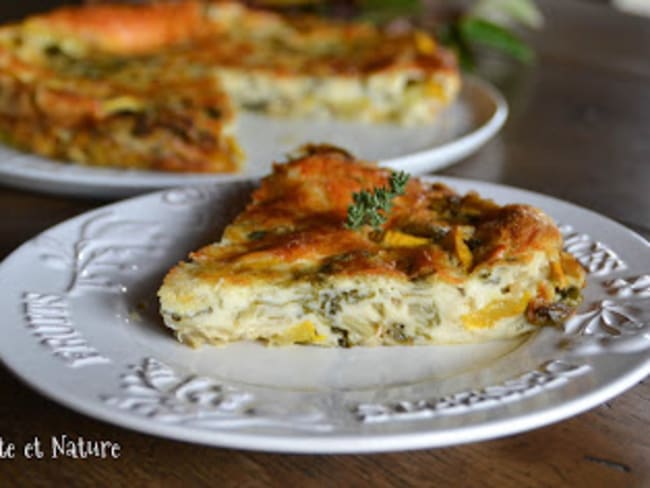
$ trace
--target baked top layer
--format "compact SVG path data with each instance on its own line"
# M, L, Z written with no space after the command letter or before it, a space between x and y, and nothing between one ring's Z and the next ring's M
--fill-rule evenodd
M386 224L378 231L368 226L352 231L345 224L353 193L387 185L391 172L357 160L341 150L321 146L308 148L308 154L286 164L275 165L273 174L263 180L246 209L225 230L222 240L192 253L189 262L179 263L167 276L159 293L164 322L175 331L180 340L192 344L261 339L271 343L316 343L324 345L467 342L517 335L566 318L578 304L585 273L573 257L562 251L562 237L552 220L537 208L519 204L500 206L473 193L461 196L442 184L428 184L411 177L404 195L396 198Z
M308 17L293 18L247 8L234 2L187 1L145 5L92 5L64 8L0 28L0 133L7 142L44 155L88 164L184 171L234 171L244 159L235 137L234 112L241 108L282 116L337 117L372 122L420 123L431 121L456 95L460 82L454 57L423 32L392 36L374 27L359 23L341 24Z

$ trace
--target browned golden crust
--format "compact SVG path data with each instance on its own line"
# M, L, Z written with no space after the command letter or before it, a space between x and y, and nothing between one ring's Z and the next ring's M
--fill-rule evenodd
M0 105L0 133L11 144L49 157L72 160L82 164L175 171L208 172L236 170L239 151L232 137L222 131L232 117L230 106L222 93L207 80L187 80L177 81L159 79L168 91L161 93L160 86L126 87L114 82L104 81L91 84L84 82L63 86L35 85L16 76L0 73L0 92L6 97ZM112 101L128 97L138 100L146 100L146 104L133 111L128 108L111 111L107 109ZM14 73L48 77L47 70L21 70L17 65ZM183 100L183 104L171 103L174 99Z
M29 22L40 25L55 35L63 37L71 36L96 48L122 54L134 54L154 51L162 47L181 42L208 34L211 29L211 25L203 14L203 9L200 2L192 1L179 2L153 3L146 6L121 4L89 5L77 7L64 7L47 14L32 17Z
M367 24L324 21L315 17L283 17L270 12L250 9L244 13L229 13L224 20L210 13L209 5L228 7L233 2L223 1L201 2L191 1L142 5L112 4L62 8L47 14L32 17L26 22L49 32L56 37L76 39L89 47L120 54L134 54L155 53L171 46L197 44L185 55L224 66L269 70L279 75L298 72L324 74L355 75L411 66L416 68L454 71L458 68L453 54L437 45L430 37L422 33L390 35ZM287 47L292 48L294 53L309 50L309 56L292 56L289 50L271 58L265 54L281 51ZM252 50L261 50L267 42L270 49L259 56L249 56Z
M275 165L273 174L263 180L259 189L255 191L250 204L225 231L226 246L208 246L192 254L192 260L205 266L205 273L212 279L253 280L267 272L264 263L282 263L285 271L352 275L385 274L410 280L422 279L432 275L452 283L466 281L469 276L502 263L526 263L537 252L542 251L565 277L551 276L550 280L563 288L569 286L565 274L570 276L570 282L580 287L584 281L583 271L571 256L561 254L562 237L552 220L538 209L527 205L500 206L473 193L461 196L442 184L428 184L411 177L404 196L396 198L389 219L380 233L369 228L353 231L345 227L347 210L352 201L352 193L387 185L391 171L357 161L346 153L332 148L312 148L311 154L282 165ZM540 290L540 300L545 303L555 298L555 290ZM409 239L406 245L392 244L386 237L398 235Z
M57 159L66 159L89 165L185 172L205 172L236 171L240 152L232 137L221 133L222 122L212 120L202 112L202 107L181 112L169 110L163 112L134 114L126 112L104 117L93 118L93 101L73 93L42 91L37 98L27 98L30 111L37 112L40 104L46 103L49 110L33 118L15 115L0 115L0 133L6 141L17 147ZM64 111L63 116L57 118L56 107L69 104L75 106L76 110ZM89 102L90 110L83 111L85 102ZM130 140L126 140L119 134L128 134ZM166 149L156 151L156 146Z

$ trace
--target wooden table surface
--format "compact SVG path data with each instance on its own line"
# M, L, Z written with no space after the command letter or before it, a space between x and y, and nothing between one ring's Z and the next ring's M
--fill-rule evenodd
M91 419L52 402L22 384L5 370L0 368L0 437L21 446L37 437L44 441L60 434L119 443L121 455L116 459L73 460L68 458L29 460L22 455L0 461L0 485L47 486L55 481L64 486L194 486L398 486L633 487L650 486L650 381L645 381L612 400L578 416L547 427L504 438L447 448L372 455L281 455L207 447L148 436ZM547 23L544 31L530 37L540 57L536 66L524 69L502 62L487 63L481 70L501 87L511 104L512 114L503 132L475 155L448 169L443 174L493 181L542 192L582 205L617 220L650 238L650 20L617 14L603 5L567 0L541 0ZM0 186L0 205L3 215L0 230L0 258L5 256L21 243L54 224L106 202L45 195ZM1 2L0 17L13 18L46 5L47 1L27 0L20 2ZM650 270L650 262L645 262L643 272Z

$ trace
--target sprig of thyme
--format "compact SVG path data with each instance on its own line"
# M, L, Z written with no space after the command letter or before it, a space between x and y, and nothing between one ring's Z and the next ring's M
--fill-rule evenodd
M386 220L393 206L393 199L405 193L406 184L410 176L406 173L401 171L399 172L392 172L389 181L389 186L375 188L371 191L363 190L352 194L353 202L348 208L347 219L345 226L349 229L355 230L360 228L365 225L370 225L377 231Z

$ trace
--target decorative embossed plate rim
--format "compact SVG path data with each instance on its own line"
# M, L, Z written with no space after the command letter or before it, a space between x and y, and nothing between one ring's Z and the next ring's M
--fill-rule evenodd
M501 344L336 350L300 347L273 350L252 343L195 351L178 344L156 324L155 310L139 305L143 297L149 300L166 268L200 243L210 241L245 202L252 183L244 182L172 189L104 207L58 225L20 247L0 266L0 308L4 314L5 339L0 343L0 354L5 364L32 387L68 407L115 424L156 435L217 446L284 452L338 453L389 451L446 446L518 433L567 418L602 403L642 380L650 371L650 245L643 238L605 217L556 199L508 187L467 180L439 178L462 192L475 190L502 203L518 201L538 205L560 222L568 247L590 272L584 304L562 330L546 328L504 353ZM414 377L400 377L402 353L422 369L406 370ZM434 368L448 368L445 374L431 375L429 359ZM265 372L270 357L280 373ZM338 375L340 364L354 365ZM263 361L263 368L248 367ZM477 357L488 361L477 365Z
M475 151L499 131L508 116L507 103L498 91L486 82L474 77L466 77L459 100L434 124L417 128L363 125L328 121L299 121L273 119L242 113L238 134L249 157L249 162L242 173L236 175L176 174L159 172L95 168L61 163L0 146L0 180L5 184L43 192L95 198L100 197L123 197L163 188L209 182L239 181L262 176L270 171L272 160L283 160L288 152L307 142L328 142L347 148L358 157L380 161L387 166L415 174L433 171L450 165Z

